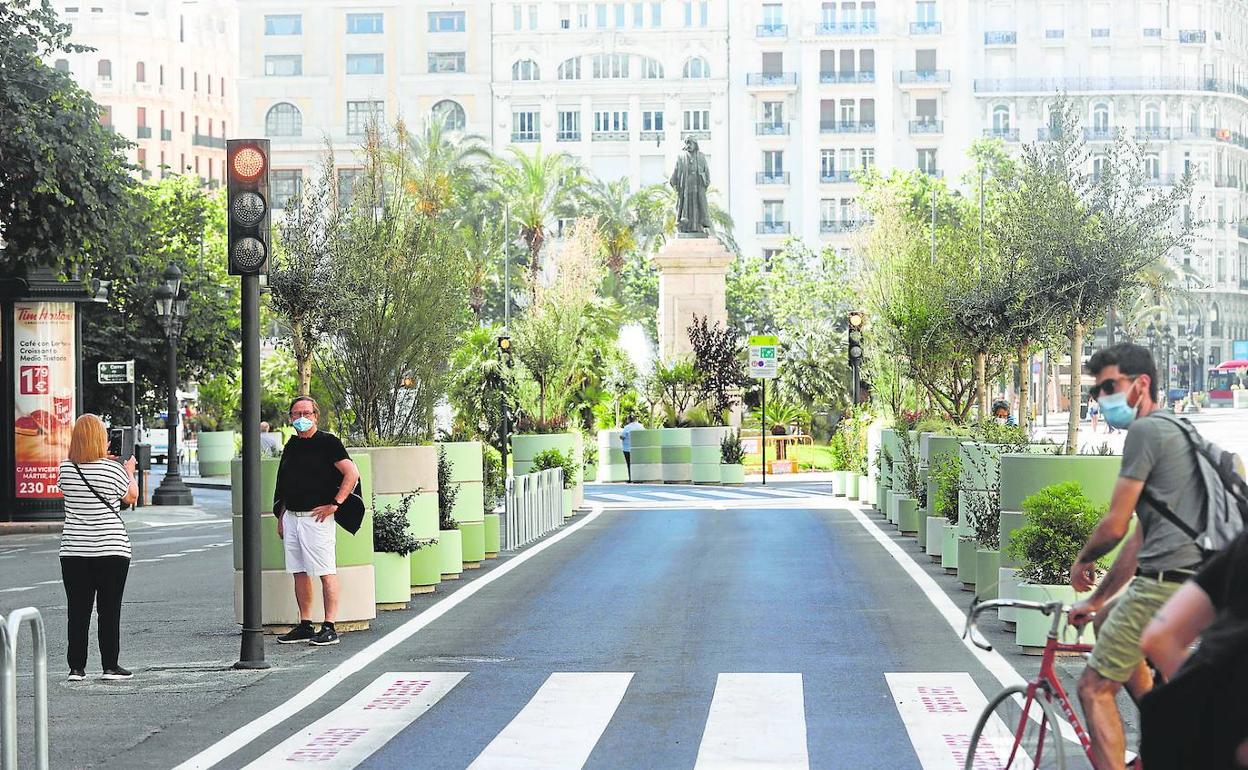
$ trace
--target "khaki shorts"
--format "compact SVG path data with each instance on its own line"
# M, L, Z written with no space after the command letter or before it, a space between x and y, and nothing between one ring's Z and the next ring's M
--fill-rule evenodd
M1093 651L1087 664L1104 678L1124 684L1145 657L1139 643L1144 629L1163 604L1181 587L1180 583L1165 582L1137 575L1115 603L1108 617L1098 631Z

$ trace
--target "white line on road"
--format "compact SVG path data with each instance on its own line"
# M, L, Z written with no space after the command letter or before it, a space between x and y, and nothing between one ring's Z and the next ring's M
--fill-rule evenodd
M248 770L283 767L296 763L301 767L326 767L343 770L356 767L434 705L468 674L462 672L389 672L379 677L344 704L281 743L248 765Z
M22 592L26 591L33 590L34 586L23 586L21 587L15 587L0 589L0 593L11 593Z
M334 668L277 707L239 728L181 764L174 770L200 770L211 767L250 743L271 729L318 700L339 684L459 605L487 586L573 534L601 515L603 509L595 504L593 512L517 555L488 573L474 580L415 616Z
M798 673L720 673L718 679L694 770L730 770L738 768L764 766L778 770L809 768L802 675Z
M967 672L951 673L886 673L886 679L896 705L923 770L963 770L973 727L988 702ZM1000 718L994 716L988 726L989 740L978 748L974 767L978 770L996 770L1004 766L1001 756L1008 757L1012 743L1011 735Z
M61 579L57 579L53 580L42 581L35 584L36 585L46 585L59 584L63 583Z
M577 770L584 765L618 707L632 678L633 673L580 673L558 672L552 674L518 715L502 730L469 767L469 770L564 770Z

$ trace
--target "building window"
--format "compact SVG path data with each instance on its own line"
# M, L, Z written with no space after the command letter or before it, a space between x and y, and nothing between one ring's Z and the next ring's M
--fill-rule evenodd
M101 79L111 80L112 75L111 64L111 60L106 59L102 59L97 62L97 77Z
M1002 135L1008 133L1010 129L1010 111L1008 106L1004 105L998 105L993 108L992 118L993 132L998 135Z
M281 15L265 15L265 36L289 35L302 35L302 15L294 14L285 14Z
M461 105L452 100L443 100L436 103L431 110L434 119L440 123L445 130L452 131L459 131L464 129L466 125L466 117L465 112Z
M518 4L513 6L513 31L520 31L523 27L523 8Z
M1103 134L1109 132L1110 114L1108 105L1104 103L1097 103L1093 109L1093 129L1099 134Z
M688 131L710 131L709 114L709 109L692 109L683 111L683 130Z
M633 27L638 28L644 27L645 21L645 4L642 2L633 2L632 23Z
M146 83L146 68L144 62L141 61L136 63L136 72L135 79L137 83Z
M529 30L536 30L538 27L538 18L539 16L538 7L535 3L528 6L528 26Z
M363 135L370 124L375 123L379 125L384 121L384 102L377 100L366 100L362 101L348 101L346 105L347 131L348 135Z
M466 71L466 56L464 52L435 52L428 54L428 65L430 73L461 73Z
M1150 154L1145 156L1144 161L1144 171L1147 178L1155 181L1160 179L1160 156L1156 154Z
M384 55L379 53L372 54L348 54L346 58L346 74L351 75L365 75L382 74L384 70Z
M558 128L557 141L579 141L581 138L581 113L577 110L561 110L558 114Z
M663 66L661 62L655 59L647 57L642 57L643 75L643 79L661 79L665 76Z
M594 132L628 132L628 114L627 110L608 110L594 112Z
M1160 107L1154 103L1150 103L1145 105L1143 113L1143 122L1144 128L1150 131L1156 131L1160 129L1161 119L1161 114Z
M593 58L593 79L621 79L629 77L629 58L627 54L596 54Z
M265 55L265 76L302 76L302 56L298 54L291 55Z
M356 168L341 168L337 170L337 193L338 203L341 208L348 208L351 204L354 193L354 188L357 183L363 176L363 170Z
M827 178L835 176L836 168L835 150L831 149L822 149L820 152L820 174L822 178Z
M870 147L860 149L860 162L862 170L869 170L875 166L875 149Z
M540 113L535 110L513 112L513 122L512 141L540 141Z
M642 130L648 132L660 132L664 131L664 114L663 110L646 110L642 112L643 120Z
M784 103L776 101L768 101L762 103L762 122L769 126L776 127L784 125Z
M622 28L625 26L626 16L626 7L624 3L621 2L614 5L614 26L617 28Z
M523 59L515 62L512 68L512 77L513 81L534 81L540 79L540 71L537 63L530 59Z
M936 3L929 0L924 0L916 3L916 22L928 28L936 23Z
M710 77L710 70L709 65L704 57L692 57L685 62L683 69L683 77L687 79L704 79Z
M428 13L428 31L436 33L453 32L464 32L466 28L465 11L439 11Z
M577 8L577 27L581 29L587 29L589 26L589 7L587 3L578 3Z
M783 155L783 151L779 150L769 150L763 152L763 174L768 177L774 177L783 174L784 168Z
M783 5L778 3L767 3L762 6L762 25L765 29L772 30L777 30L784 26L783 17Z
M662 26L662 2L655 1L650 3L651 9L651 27L658 28Z
M784 202L781 200L765 200L762 205L763 207L763 221L769 225L776 225L784 222Z
M267 112L265 123L265 135L271 137L297 137L302 135L302 117L298 108L291 104L283 102L275 105Z
M559 80L580 80L582 76L581 57L575 57L566 60L559 65L557 75Z
M937 170L936 150L933 148L925 148L916 150L916 166L919 171L929 174L935 174Z
M346 34L381 34L384 30L383 13L347 13Z
M273 207L277 209L285 209L292 199L301 194L302 173L299 169L273 169L270 175L270 191Z

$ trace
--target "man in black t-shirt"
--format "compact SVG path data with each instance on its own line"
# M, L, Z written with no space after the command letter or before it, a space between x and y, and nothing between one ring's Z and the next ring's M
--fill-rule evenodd
M1161 608L1142 636L1142 648L1161 673L1170 681L1141 702L1142 730L1141 755L1147 770L1214 770L1248 767L1248 533L1244 533L1213 558ZM1189 648L1199 635L1200 647L1189 656Z
M336 537L334 514L355 488L360 475L340 439L332 434L318 430L319 409L312 397L300 396L290 406L291 423L298 433L285 444L278 471L273 506L279 537L283 538L287 573L293 574L296 598L301 618L300 624L277 640L284 644L307 642L319 646L339 643L335 628L338 594L335 547ZM315 631L310 617L313 594L313 577L320 577L323 595L324 619L320 631Z

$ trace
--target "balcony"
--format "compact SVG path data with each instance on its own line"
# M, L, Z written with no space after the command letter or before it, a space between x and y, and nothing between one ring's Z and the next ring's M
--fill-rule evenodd
M1109 127L1095 128L1087 128L1083 129L1083 137L1085 141L1112 141L1118 138L1120 133L1117 128Z
M1169 186L1175 184L1176 178L1173 173L1161 174L1157 174L1145 177L1144 182L1144 186Z
M1203 30L1180 30L1179 37L1179 42L1185 44L1204 44L1206 41L1206 32Z
M927 168L919 167L917 170L921 173L933 178L943 178L943 170L932 168Z
M787 122L758 122L756 125L756 135L763 136L787 136L790 132L790 124Z
M848 170L843 170L839 171L821 171L819 179L820 183L827 184L854 183L853 172Z
M628 131L594 131L591 135L592 142L626 142L630 139Z
M916 134L940 134L944 132L943 121L933 118L924 118L922 119L909 121L909 133L913 135Z
M138 126L136 130L136 137L139 139L150 139L152 136L152 130L150 126Z
M873 35L878 33L878 23L874 21L864 21L860 22L822 23L816 26L816 34L822 36L838 36Z
M790 174L787 172L772 172L765 171L756 173L756 184L761 185L775 185L779 184L786 185L790 183Z
M777 87L797 85L797 72L789 72L765 73L747 73L747 86Z
M827 234L842 234L854 231L858 228L859 222L852 220L821 220L820 225L820 232Z
M843 134L867 134L875 132L876 126L874 121L842 121L826 120L820 122L820 129L821 133Z
M1017 31L988 31L984 33L984 45L1017 45Z
M160 133L160 137L161 141L172 141L172 129L161 129Z
M1214 181L1215 187L1221 188L1236 189L1240 188L1240 181L1237 176L1229 175L1216 175Z
M950 83L951 77L950 70L904 70L899 72L899 83L906 85L946 85Z
M196 146L208 147L222 149L225 147L225 138L209 136L198 134L193 134L192 139L192 144Z
M582 133L578 130L561 130L557 132L556 139L557 142L579 142L582 138Z
M756 234L761 235L787 235L790 231L790 224L788 221L768 220L756 222Z
M821 72L819 77L821 84L846 84L863 83L867 84L874 83L876 78L874 71L863 71L859 72Z
M926 22L912 22L909 27L911 35L931 35L940 34L942 30L942 26L940 22L936 21L930 21Z
M1154 27L1142 28L1142 35L1144 38L1160 40L1162 34L1162 29Z
M1137 92L1168 91L1214 92L1232 94L1248 99L1248 85L1224 79L1186 76L1130 76L1122 77L1005 78L977 79L972 83L976 93L1024 93L1051 94L1058 91L1076 92L1133 91Z
M1134 134L1135 139L1143 141L1156 140L1167 140L1171 138L1171 129L1167 127L1151 126L1140 126L1135 129Z
M1237 234L1239 238L1243 239L1248 240L1248 223L1242 223L1238 225ZM1248 277L1245 278L1248 280Z
M756 37L761 38L784 38L788 36L788 26L783 24L761 24L756 27Z
M990 128L982 130L984 138L993 138L1000 139L1007 142L1017 142L1020 138L1020 134L1018 129L1002 128Z
M511 135L511 141L514 143L525 143L538 142L541 140L540 131L513 131Z
M1090 31L1090 37L1095 40L1106 40L1110 38L1111 32L1110 28L1092 28Z
M683 130L681 133L682 140L689 139L693 139L699 141L709 141L711 138L711 130Z
M1055 41L1060 41L1064 40L1064 29L1045 29L1045 40L1050 42Z
M644 142L652 141L657 142L662 141L666 134L664 130L644 130L640 132L640 140Z

